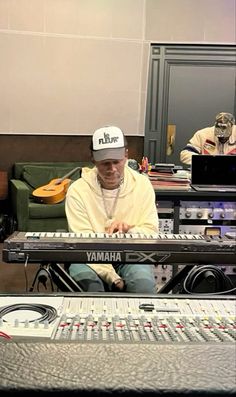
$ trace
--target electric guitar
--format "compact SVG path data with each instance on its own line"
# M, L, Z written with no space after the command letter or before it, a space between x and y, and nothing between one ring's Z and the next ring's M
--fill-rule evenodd
M56 179L52 179L48 184L37 188L32 192L32 194L37 202L48 204L55 204L61 202L65 199L66 193L70 184L71 180L67 178L77 171L81 169L81 167L77 167L71 171L64 176L60 178Z

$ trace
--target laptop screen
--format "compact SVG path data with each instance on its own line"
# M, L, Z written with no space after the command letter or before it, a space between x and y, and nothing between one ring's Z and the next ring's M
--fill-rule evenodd
M231 186L236 185L236 155L192 155L191 176L191 185L219 185L224 186L226 185Z

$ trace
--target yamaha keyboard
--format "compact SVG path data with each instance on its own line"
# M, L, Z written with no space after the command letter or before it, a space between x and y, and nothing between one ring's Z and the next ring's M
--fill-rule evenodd
M164 263L169 264L173 263L220 264L236 264L236 244L234 236L217 237L186 234L157 234L153 235L131 234L117 234L110 235L103 233L36 232L18 232L16 231L3 242L3 260L6 262L33 262L37 263L46 262L61 262L98 263L147 263L151 264Z

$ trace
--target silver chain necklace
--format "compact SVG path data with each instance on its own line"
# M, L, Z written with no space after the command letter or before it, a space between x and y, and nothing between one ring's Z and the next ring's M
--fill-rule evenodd
M112 220L115 212L119 195L120 191L120 185L117 190L116 195L115 197L110 211L108 210L103 188L101 186L101 191L102 195L103 203L107 218L110 220Z
M107 220L105 224L105 227L110 226L110 225L114 220L114 216L120 192L121 186L122 182L123 184L123 179L121 180L119 185L117 189L116 195L115 197L111 208L110 211L108 209L106 199L104 194L104 190L102 187L99 177L97 179L100 186L103 203L104 208L107 218Z

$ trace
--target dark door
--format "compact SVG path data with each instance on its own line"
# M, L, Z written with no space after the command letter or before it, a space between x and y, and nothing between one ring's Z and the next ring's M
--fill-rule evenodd
M200 129L214 124L214 119L216 114L223 111L235 114L236 92L235 84L236 80L236 50L235 46L218 47L214 46L151 46L152 55L150 65L148 92L147 111L145 134L145 154L151 162L163 162L180 164L179 154L194 132Z

